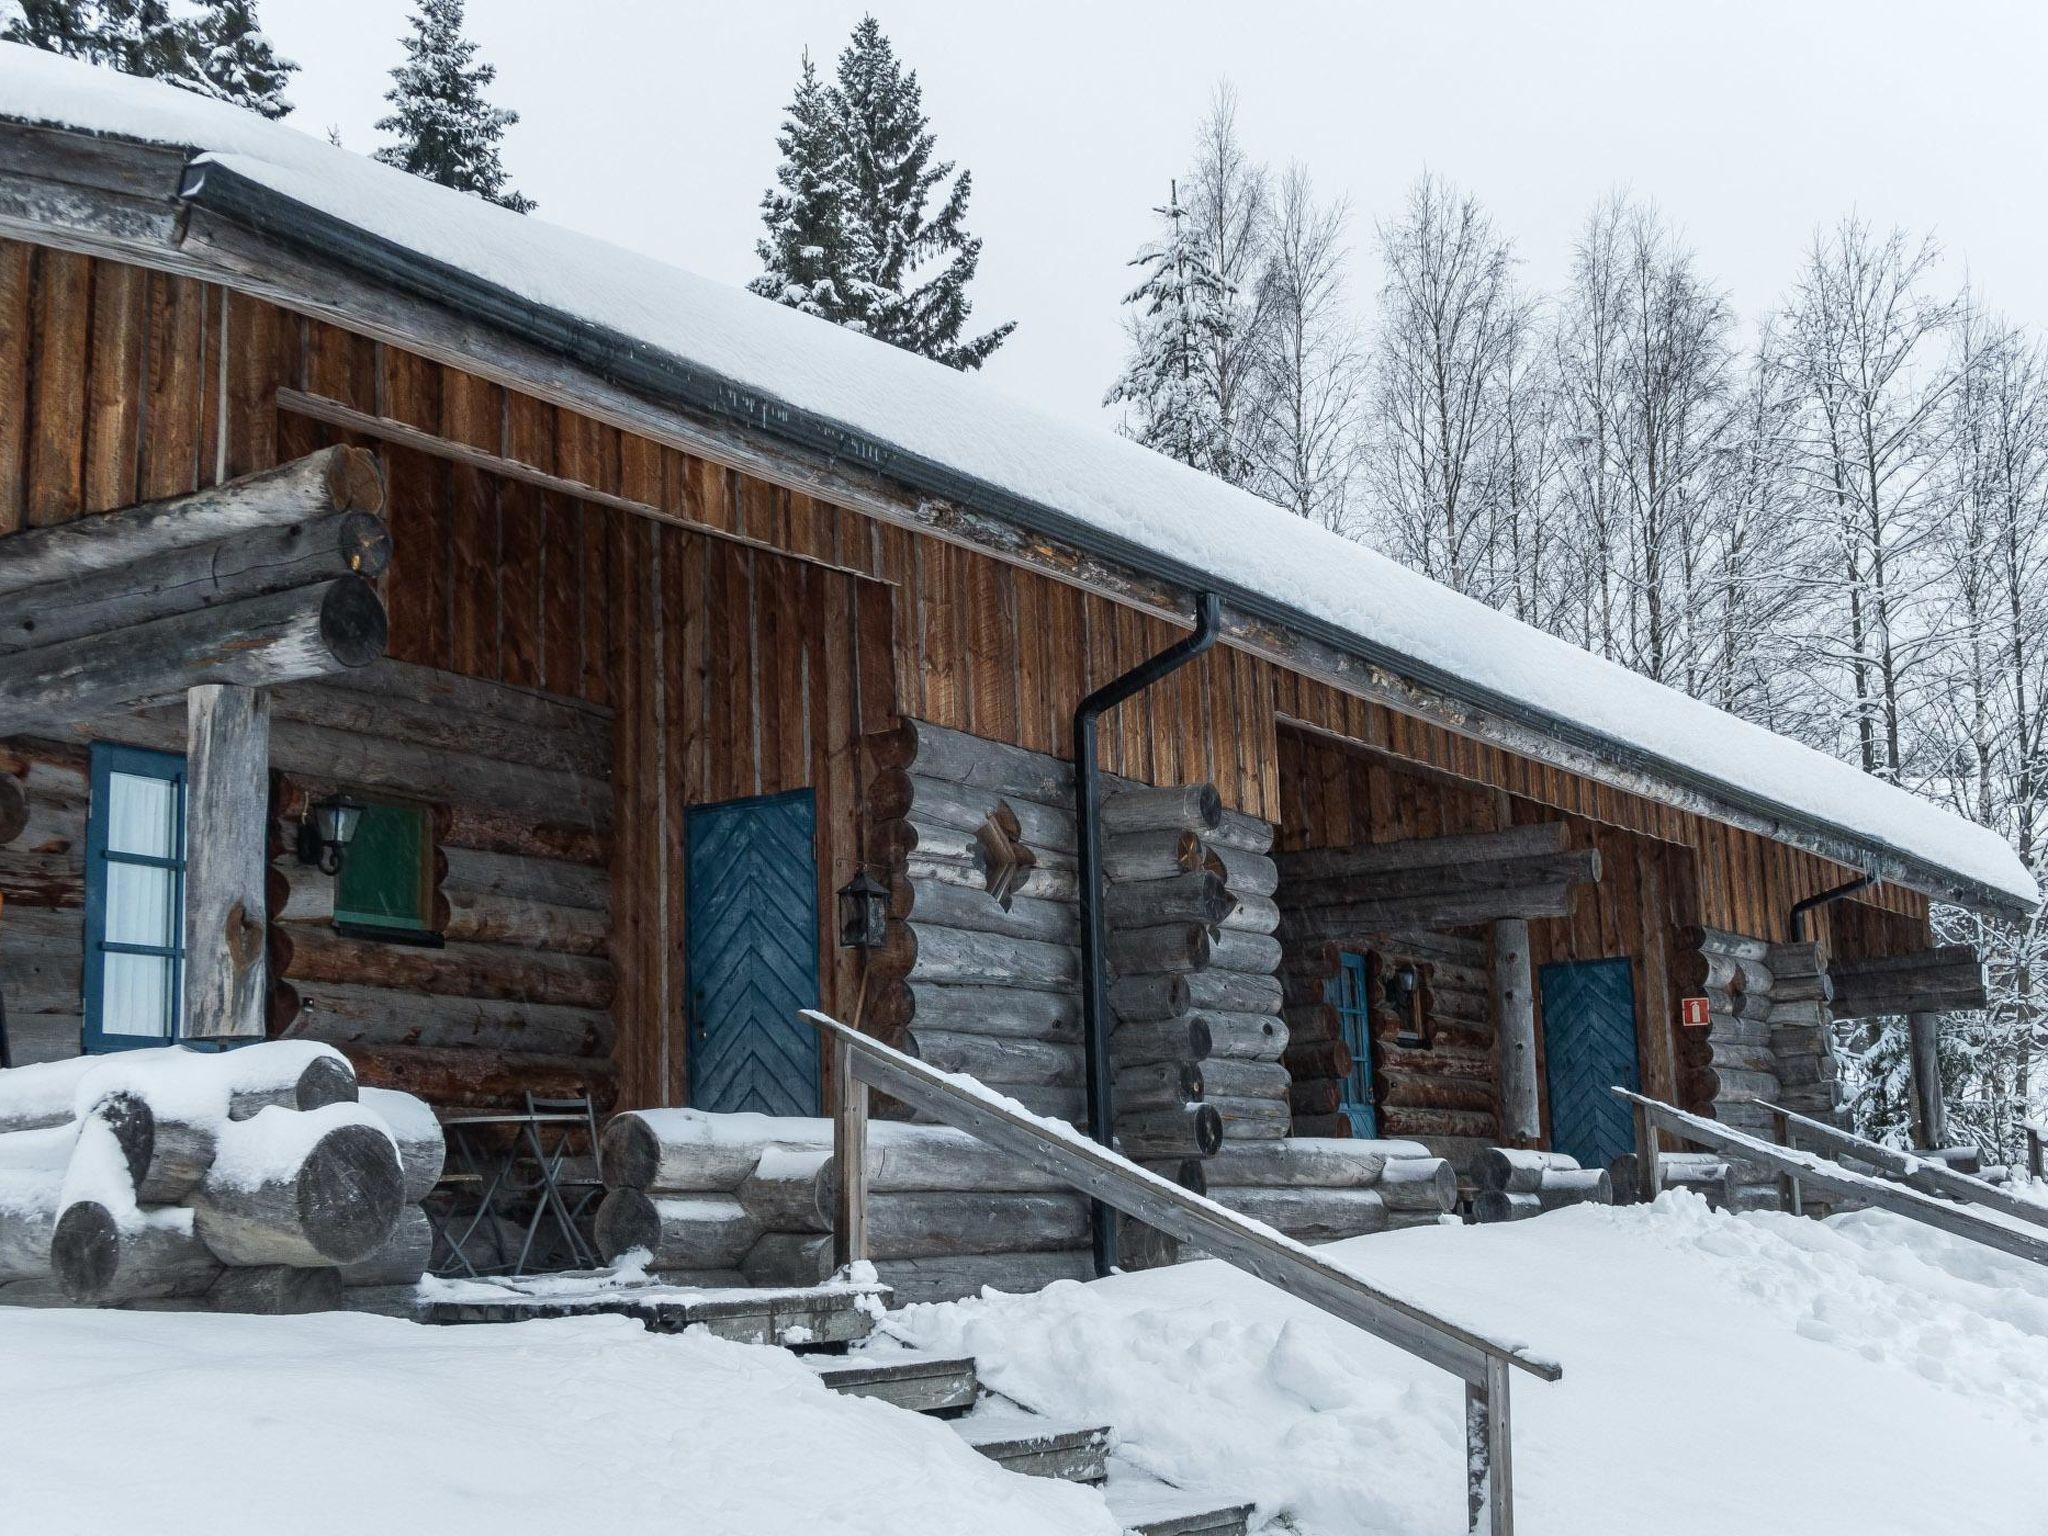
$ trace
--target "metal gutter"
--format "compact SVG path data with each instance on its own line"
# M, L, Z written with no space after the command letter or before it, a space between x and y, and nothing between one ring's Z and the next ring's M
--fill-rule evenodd
M283 195L221 163L198 160L189 165L180 195L186 202L312 257L332 262L462 317L516 335L565 358L615 387L686 406L1070 545L1075 549L1179 588L1190 595L1215 592L1229 610L1394 673L1450 700L1487 711L1559 742L1756 816L1858 848L1903 879L1966 891L1985 908L2024 916L2025 902L1870 836L1789 807L1452 673L1050 507L734 381L642 341L522 298L505 288Z

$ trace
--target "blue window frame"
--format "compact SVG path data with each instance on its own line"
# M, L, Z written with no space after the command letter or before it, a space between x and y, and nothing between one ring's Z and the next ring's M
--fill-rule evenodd
M92 748L90 805L87 834L83 1046L88 1053L161 1045L177 1037L182 1004L186 812L186 764L182 756L98 742Z
M1354 1137L1373 1138L1378 1136L1377 1111L1373 1086L1371 1001L1367 958L1361 953L1340 952L1338 974L1327 983L1326 996L1338 1011L1341 1035L1352 1056L1352 1070L1341 1086L1341 1111L1350 1120Z

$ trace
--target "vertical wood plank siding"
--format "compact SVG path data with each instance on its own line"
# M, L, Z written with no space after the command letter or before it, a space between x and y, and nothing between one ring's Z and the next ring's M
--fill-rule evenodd
M276 411L275 390L285 382L845 570L831 570L383 446L395 555L383 582L398 659L615 707L621 1103L680 1102L687 1073L681 931L683 806L807 786L818 793L820 912L861 857L859 738L898 712L1039 750L1065 753L1072 709L1085 693L1175 639L1176 627L984 556L753 480L399 350L215 287L20 242L0 241L0 535L182 491L304 452L336 434ZM1102 732L1105 767L1138 779L1214 782L1227 806L1282 824L1288 845L1438 835L1533 815L1565 815L1609 856L1610 882L1567 922L1541 925L1538 957L1640 954L1639 995L1669 992L1650 929L1686 920L1776 937L1793 900L1848 877L1831 863L1459 737L1225 647L1118 709ZM1909 944L1925 938L1926 901L1912 892L1882 888L1819 919L1848 946ZM1276 717L1412 763L1432 776L1352 769L1276 730ZM826 938L821 971L827 1005L853 1011L858 968Z

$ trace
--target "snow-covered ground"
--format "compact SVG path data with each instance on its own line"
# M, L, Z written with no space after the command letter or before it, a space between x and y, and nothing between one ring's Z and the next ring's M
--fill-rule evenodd
M781 1353L695 1337L656 1337L619 1318L434 1329L363 1315L281 1319L0 1309L0 1528L57 1536L132 1527L192 1536L593 1529L1037 1536L1114 1530L1095 1494L1000 1473L937 1424L868 1402L833 1397ZM1726 1216L1680 1194L1645 1209L1575 1208L1514 1225L1423 1229L1362 1239L1335 1250L1376 1280L1561 1358L1564 1381L1515 1380L1518 1512L1524 1536L1798 1531L1804 1536L2048 1531L2048 1272L1871 1212L1821 1224L1768 1214ZM1175 1480L1259 1502L1275 1536L1444 1536L1463 1529L1459 1389L1447 1378L1215 1264L1201 1264L1038 1294L907 1310L888 1326L924 1346L975 1353L990 1383L1048 1414L1115 1424L1121 1456Z

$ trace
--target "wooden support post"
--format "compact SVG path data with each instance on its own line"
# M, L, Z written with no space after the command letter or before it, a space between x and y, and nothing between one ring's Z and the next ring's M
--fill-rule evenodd
M1908 1014L1910 1074L1913 1102L1914 1131L1919 1149L1936 1149L1946 1142L1946 1114L1938 1062L1938 1032L1941 1015L1928 1012L1915 1012Z
M2031 1122L2025 1125L2027 1169L2031 1179L2038 1181L2044 1179L2044 1144L2042 1131Z
M1468 1381L1466 1391L1468 1470L1468 1530L1475 1536L1513 1536L1513 1505L1510 1407L1507 1361L1496 1357L1487 1358L1485 1385Z
M1492 923L1492 981L1498 1044L1498 1069L1502 1119L1501 1132L1508 1146L1537 1147L1542 1139L1537 1078L1533 983L1527 919L1505 918Z
M269 824L268 695L259 689L209 683L188 690L188 774L183 1037L192 1038L262 1039L266 1031L266 951L265 912L266 830Z
M1654 1202L1660 1187L1658 1133L1650 1107L1641 1101L1633 1105L1637 1151L1638 1199L1644 1203Z
M1779 1176L1780 1209L1788 1214L1803 1215L1803 1192L1799 1179L1788 1172ZM1778 1144L1790 1150L1794 1148L1793 1132L1787 1113L1781 1109L1771 1110L1774 1138Z
M870 1087L855 1075L853 1045L836 1037L831 1043L832 1067L837 1106L834 1124L834 1154L838 1175L837 1205L833 1239L835 1267L843 1274L851 1265L867 1258L867 1195L868 1173L866 1153Z

